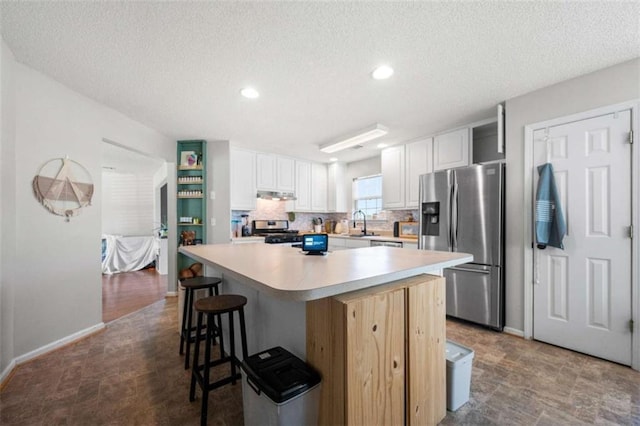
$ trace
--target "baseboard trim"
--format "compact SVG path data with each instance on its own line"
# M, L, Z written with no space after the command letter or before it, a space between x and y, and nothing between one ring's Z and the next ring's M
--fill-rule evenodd
M0 375L0 390L4 389L5 382L11 375L12 372L16 365L15 359L13 359L4 370Z
M512 335L519 337L524 338L524 331L516 329L509 327L504 327L503 330L504 333Z
M175 291L167 291L165 298L166 297L174 297L178 296L178 293Z
M105 328L105 324L101 321L100 323L72 334L22 355L14 358L15 364L19 365L41 355L52 351L66 345L74 342Z
M105 328L105 324L102 322L93 326L77 332L43 346L27 353L14 358L5 369L0 376L0 388L4 387L4 381L9 378L14 368L41 355L45 354L74 342L80 340Z

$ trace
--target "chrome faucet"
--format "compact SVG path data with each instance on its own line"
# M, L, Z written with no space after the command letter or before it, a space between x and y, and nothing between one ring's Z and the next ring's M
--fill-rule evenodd
M353 226L355 229L356 225L356 216L357 214L361 214L363 218L363 227L362 231L363 235L367 236L366 223L366 214L361 210L359 210L353 213Z

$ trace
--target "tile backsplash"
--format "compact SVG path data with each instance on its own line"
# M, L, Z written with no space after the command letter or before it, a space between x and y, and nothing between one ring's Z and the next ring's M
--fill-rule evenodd
M292 221L289 213L285 211L286 202L257 199L257 210L249 211L232 210L232 221L236 221L240 222L242 214L249 214L249 224L251 220L264 220L268 219L281 220L289 220L289 228L298 230L302 232L311 231L313 228L312 219L319 217L323 219L323 222L327 220L339 221L345 219L352 220L352 215L344 213L308 213L296 212L294 221ZM384 211L381 216L386 216L387 219L367 220L367 230L377 231L392 232L394 221L406 221L412 219L418 221L418 209L415 210L394 210ZM358 220L358 227L361 227L361 220Z

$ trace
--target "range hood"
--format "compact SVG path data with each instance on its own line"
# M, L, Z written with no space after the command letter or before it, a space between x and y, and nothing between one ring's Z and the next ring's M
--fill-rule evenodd
M257 191L257 198L262 199L278 201L296 200L294 193L290 192L268 191Z

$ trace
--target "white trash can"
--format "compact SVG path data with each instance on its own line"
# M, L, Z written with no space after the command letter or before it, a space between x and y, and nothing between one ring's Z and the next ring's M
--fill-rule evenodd
M242 382L244 426L258 426L316 425L318 420L320 389L320 376L314 369L298 358L281 347L276 347L251 356L243 362L242 371L243 378Z
M464 346L452 341L447 340L446 345L446 359L447 397L447 409L454 412L469 400L471 378L472 362L474 351L470 348Z

